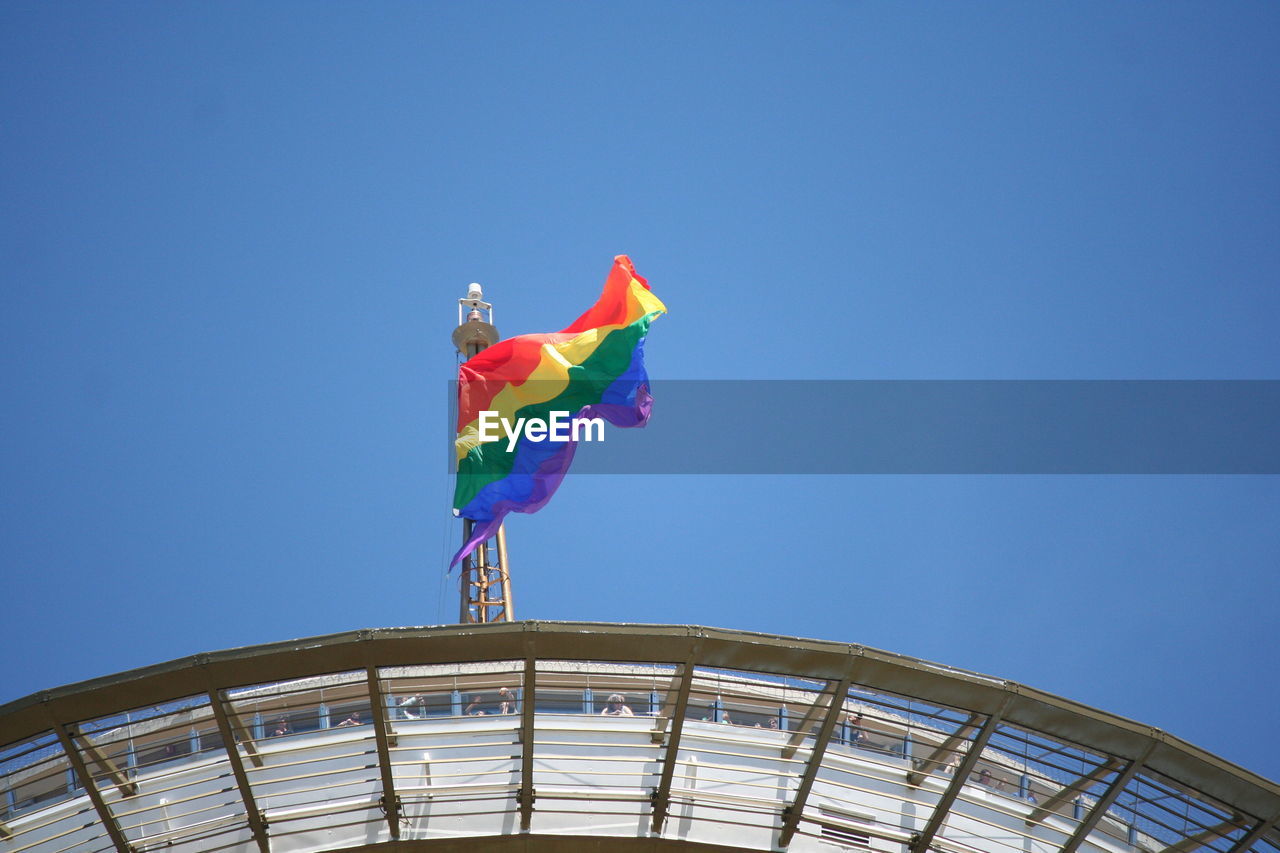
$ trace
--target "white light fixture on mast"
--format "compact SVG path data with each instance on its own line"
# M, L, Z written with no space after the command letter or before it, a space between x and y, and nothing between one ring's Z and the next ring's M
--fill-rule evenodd
M499 341L499 334L493 323L492 304L483 301L483 291L481 285L473 282L468 287L467 296L458 300L458 326L452 335L453 342L458 351L468 358Z

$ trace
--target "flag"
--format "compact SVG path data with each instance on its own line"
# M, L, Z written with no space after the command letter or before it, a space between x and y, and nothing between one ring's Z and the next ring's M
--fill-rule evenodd
M616 427L643 427L648 420L652 401L643 359L644 342L652 320L667 310L625 255L617 256L598 301L572 324L559 333L525 335L503 340L475 355L460 366L456 450L458 467L454 501L454 514L474 521L472 534L450 562L451 567L494 534L508 512L534 513L548 502L569 469L577 442L573 440L534 440L536 433L521 432L513 439L511 431L535 418L547 424L555 413L568 413L570 419L600 418Z

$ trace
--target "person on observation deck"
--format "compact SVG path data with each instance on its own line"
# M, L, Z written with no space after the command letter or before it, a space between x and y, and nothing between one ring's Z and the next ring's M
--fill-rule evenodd
M849 740L850 744L856 746L865 744L866 740L866 734L863 728L863 713L859 711L854 715L846 719L849 726Z
M427 699L425 695L421 694L415 694L408 697L398 704L401 709L404 716L409 719L420 719L426 716L426 707Z
M601 712L601 715L610 716L624 716L629 717L634 716L632 709L625 704L625 696L619 693L615 693L610 695L604 708Z

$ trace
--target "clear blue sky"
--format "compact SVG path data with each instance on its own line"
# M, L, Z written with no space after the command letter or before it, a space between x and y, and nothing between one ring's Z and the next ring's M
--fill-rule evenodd
M449 513L444 386L455 368L449 337L466 283L484 282L505 335L561 329L594 299L614 254L627 252L670 308L649 337L650 373L662 378L1280 379L1280 6L1267 3L720 3L570 4L8 2L0 6L0 642L0 699L206 650L361 628L452 621L457 603L442 570L459 532ZM571 478L546 511L509 524L519 615L525 618L694 623L862 643L1017 680L1158 726L1273 778L1280 777L1275 718L1280 495L1279 477L628 476Z

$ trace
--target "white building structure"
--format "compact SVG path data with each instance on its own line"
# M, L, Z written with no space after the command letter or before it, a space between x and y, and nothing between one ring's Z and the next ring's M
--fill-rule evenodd
M318 851L585 851L740 850L905 853L1280 853L1280 787L1165 733L1028 687L858 646L697 627L530 622L375 630L202 655L34 695L0 707L0 853L61 853L65 851L311 853Z

